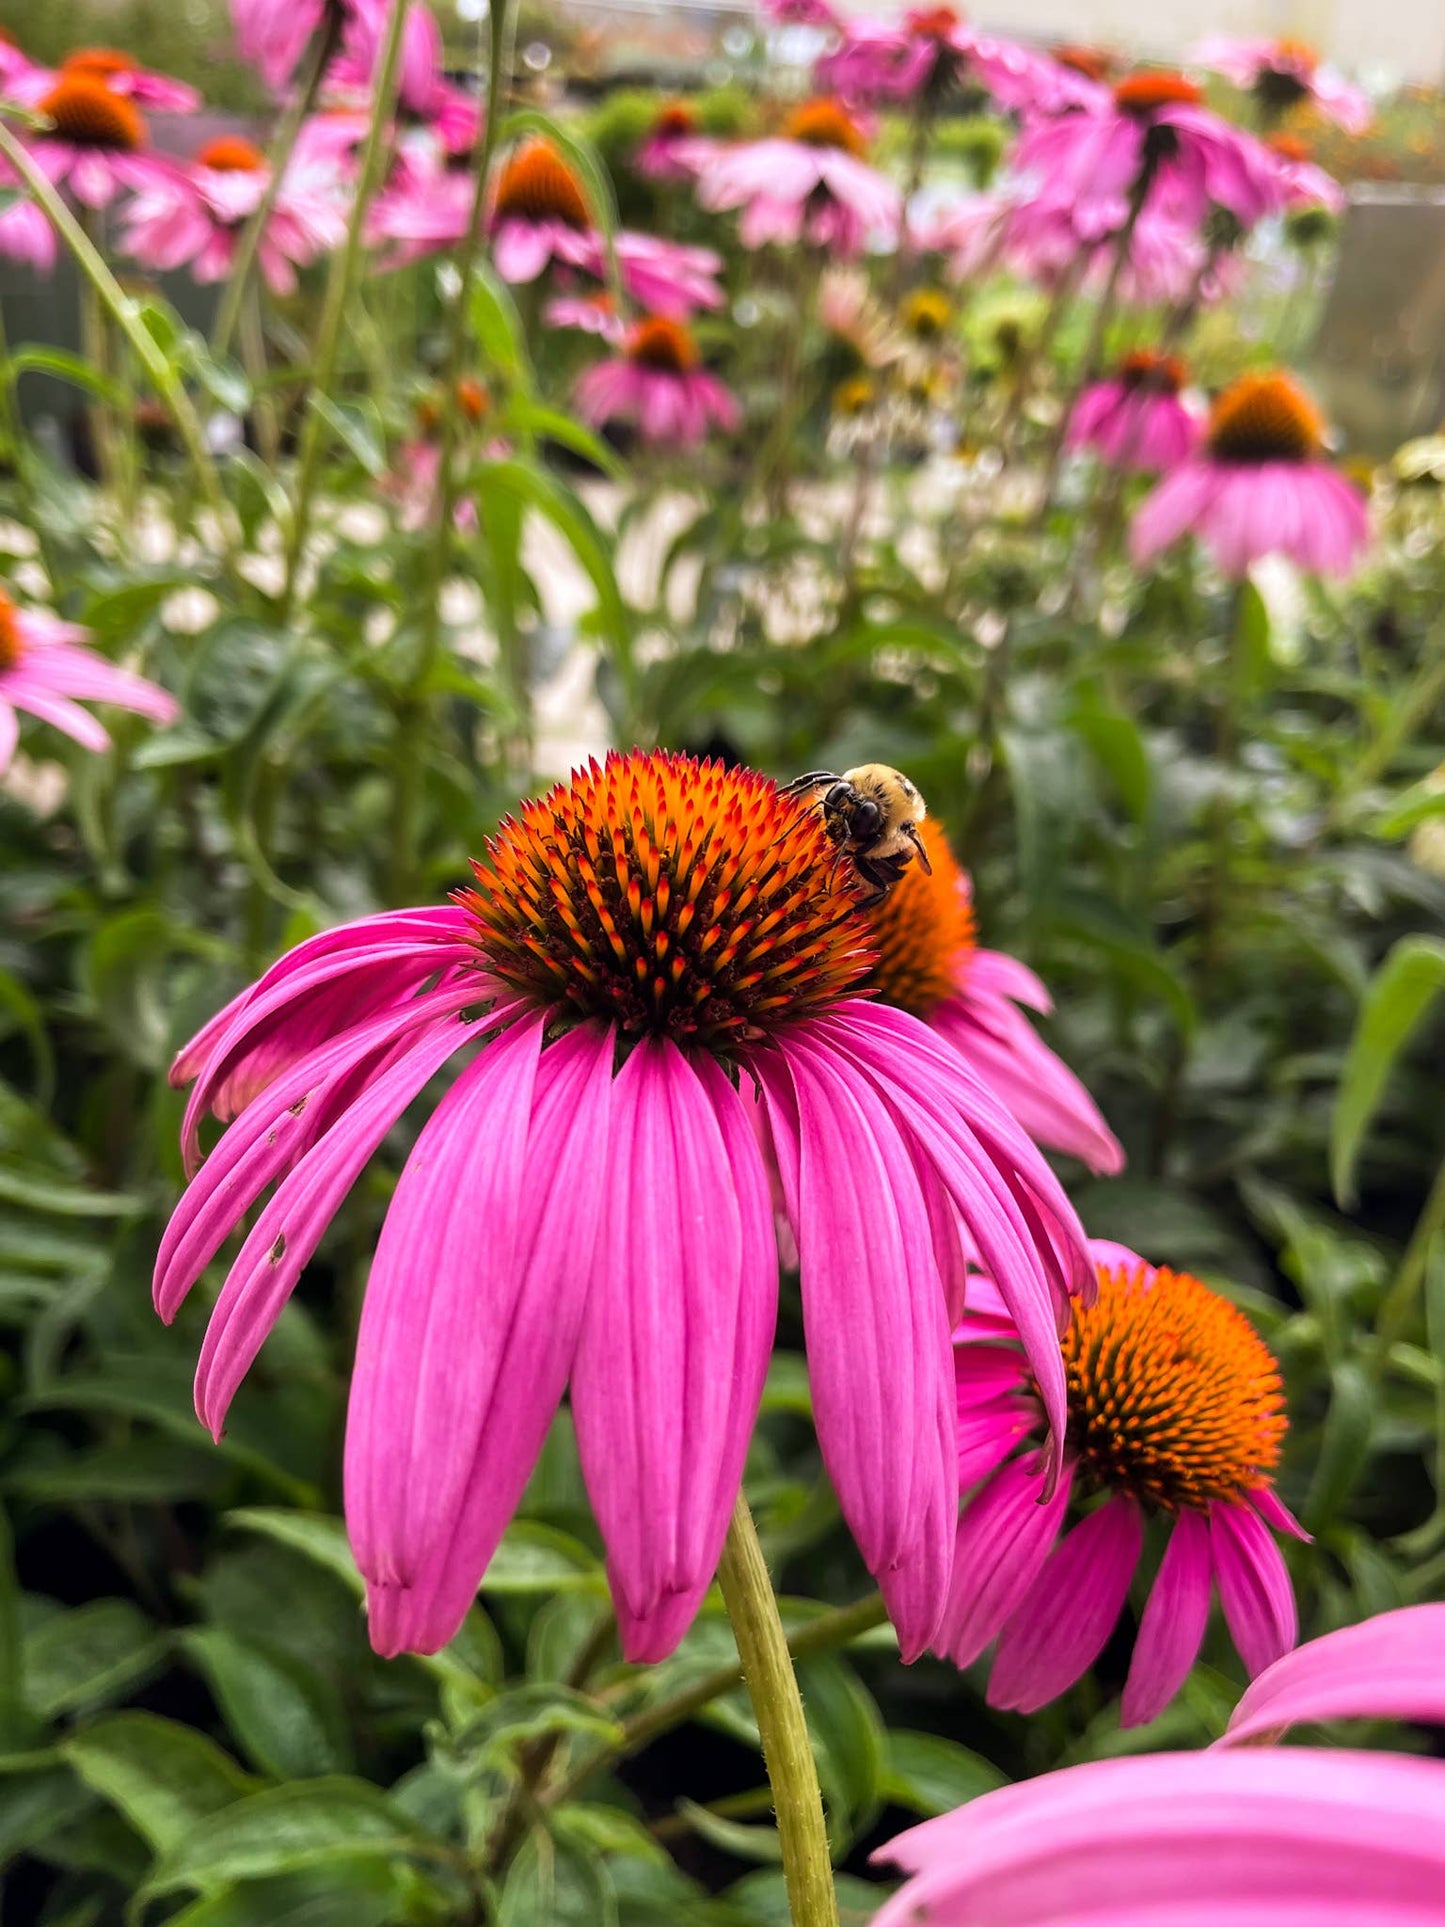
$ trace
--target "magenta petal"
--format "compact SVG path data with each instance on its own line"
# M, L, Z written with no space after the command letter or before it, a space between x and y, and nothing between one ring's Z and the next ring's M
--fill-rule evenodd
M1235 1709L1220 1746L1270 1737L1295 1724L1348 1718L1393 1719L1445 1724L1445 1604L1431 1603L1382 1613L1360 1624L1341 1629L1306 1643L1262 1671L1247 1689Z
M231 1400L283 1308L339 1206L393 1124L434 1073L467 1041L466 1029L453 1014L409 1041L405 1052L356 1099L304 1155L269 1200L251 1230L223 1286L205 1334L195 1378L196 1409L205 1424L219 1438Z
M1032 1713L1072 1685L1097 1658L1119 1619L1142 1545L1142 1518L1134 1500L1117 1494L1085 1518L1060 1542L1000 1637L987 1695L990 1706Z
M757 1143L736 1094L716 1066L695 1066L668 1040L638 1043L615 1081L607 1146L607 1202L572 1379L572 1403L583 1470L608 1553L608 1566L628 1659L659 1659L676 1644L715 1574L762 1388L776 1315L776 1267L767 1184Z
M1244 1750L1106 1760L1053 1772L991 1793L894 1839L880 1856L921 1872L881 1907L872 1927L1225 1927L1439 1927L1445 1915L1445 1769L1438 1761L1312 1749Z
M1207 1625L1212 1585L1212 1562L1208 1524L1200 1514L1184 1510L1177 1517L1153 1587L1144 1610L1121 1703L1120 1723L1123 1728L1144 1724L1157 1717L1182 1686L1198 1654Z
M383 1654L436 1651L453 1636L464 1617L536 1462L572 1368L605 1194L606 1164L596 1150L609 1139L614 1039L612 1031L582 1027L545 1048L538 1063L527 1153L528 1179L515 1299L506 1302L505 1282L490 1272L486 1281L495 1321L479 1385L478 1438L452 1528L437 1543L411 1584L369 1583L369 1627L372 1644ZM359 1418L348 1422L348 1500L355 1480L354 1509L367 1502L371 1487Z
M809 1372L819 1444L845 1518L888 1603L906 1660L924 1650L946 1602L957 1495L956 1405L947 1318L934 1259L928 1216L905 1143L879 1095L818 1034L820 1026L799 1025L759 1064L797 1238ZM797 1108L797 1177L791 1175L792 1095Z
M946 1614L934 1640L935 1650L961 1668L970 1665L994 1638L1031 1591L1063 1522L1072 1485L1072 1468L1067 1468L1048 1501L1043 1500L1043 1476L1036 1462L1016 1460L1003 1466L966 1504L958 1520L952 1581Z
M1289 1575L1273 1535L1258 1514L1246 1506L1220 1503L1212 1507L1210 1522L1215 1571L1226 1621L1237 1649L1251 1675L1261 1672L1294 1646L1298 1636L1296 1607Z
M492 1040L463 1071L426 1124L402 1171L378 1241L358 1334L347 1431L346 1512L358 1565L373 1582L409 1585L454 1528L498 1360L498 1305L510 1308L516 1292L531 1113L544 1022L535 1016Z

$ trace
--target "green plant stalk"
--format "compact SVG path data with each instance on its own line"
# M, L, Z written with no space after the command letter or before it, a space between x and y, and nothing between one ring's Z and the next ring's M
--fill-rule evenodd
M1337 827L1352 800L1359 792L1380 778L1445 696L1445 630L1438 625L1428 635L1423 653L1427 663L1392 710L1380 732L1366 748L1343 780L1326 817L1326 827Z
M489 18L489 59L486 108L475 186L467 227L454 262L459 280L450 313L442 376L436 522L423 591L421 647L411 684L398 707L393 743L396 796L390 867L391 894L398 903L407 900L416 869L424 760L421 739L427 715L423 688L434 664L440 641L440 600L450 555L455 514L460 491L457 455L456 387L462 371L472 290L480 250L489 186L501 118L501 102L507 71L508 0L493 0ZM510 692L520 706L528 701L525 683ZM509 666L509 682L522 682L514 664Z
M169 408L193 468L204 502L216 517L224 567L233 574L235 534L212 456L207 448L201 422L184 387L163 351L135 316L131 304L102 257L64 201L8 127L0 121L0 154L14 168L73 256L82 275L133 350L148 379Z
M1224 786L1210 808L1208 827L1209 858L1203 900L1200 958L1206 975L1213 972L1219 964L1230 874L1232 867L1231 830L1235 812L1230 788L1239 763L1240 714L1244 676L1243 651L1245 593L1247 577L1236 584L1230 602L1229 649L1222 695L1216 711L1214 753Z
M326 25L316 39L312 60L303 86L283 116L267 156L269 179L261 200L243 227L214 325L211 346L212 358L221 359L227 352L242 315L243 301L249 286L262 239L275 207L301 131L316 102L324 75L340 35L341 9L329 8Z
M1383 1363L1390 1347L1407 1324L1424 1279L1434 1239L1445 1232L1445 1160L1443 1158L1396 1273L1381 1303L1376 1321L1374 1356L1377 1363Z
M375 89L362 162L344 246L331 260L313 358L312 379L303 424L280 610L283 622L293 608L299 573L311 524L325 423L315 401L328 399L335 376L347 303L355 283L363 247L366 215L380 179L381 163L400 73L400 57L406 8L397 0L391 12Z
M719 1567L719 1578L761 1738L765 1768L773 1791L786 1888L793 1927L838 1927L838 1911L820 1787L799 1689L763 1553L746 1499L739 1493Z
M1044 482L1034 520L1036 528L1046 520L1051 509L1063 465L1068 425L1079 396L1096 380L1101 369L1108 331L1116 309L1120 282L1132 241L1152 183L1152 171L1145 167L1132 190L1127 215L1114 244L1107 280L1096 306L1080 370L1064 403L1049 446Z
M117 491L119 463L114 412L104 395L93 394L86 412L94 457L102 489L114 499ZM112 376L105 313L96 286L82 275L80 285L80 337L83 357L99 375L108 379ZM96 211L85 208L79 217L82 230L98 255L102 255Z

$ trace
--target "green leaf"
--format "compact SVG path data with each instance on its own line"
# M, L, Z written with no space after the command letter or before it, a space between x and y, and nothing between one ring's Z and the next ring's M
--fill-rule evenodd
M417 1877L382 1861L362 1859L351 1861L339 1856L321 1865L273 1878L243 1881L196 1901L168 1919L167 1927L386 1927L414 1917L403 1908L409 1892L417 1887ZM428 1908L423 1919L447 1919L450 1914Z
M143 1208L140 1201L128 1195L91 1189L83 1185L72 1185L57 1180L44 1168L11 1163L0 1166L0 1201L12 1202L38 1212L62 1216L85 1217L116 1217L136 1214Z
M23 1706L22 1669L21 1596L14 1566L12 1534L7 1513L0 1506L0 1748L23 1746L33 1735L33 1722Z
M813 1411L810 1385L804 1355L797 1353L775 1352L769 1363L762 1403L763 1411L781 1411L811 1420Z
M1394 945L1367 987L1347 1054L1331 1125L1330 1164L1334 1194L1343 1207L1354 1203L1354 1172L1359 1150L1397 1058L1437 994L1445 989L1445 940L1423 936L1407 936Z
M225 1459L206 1443L184 1444L172 1438L139 1436L119 1443L76 1452L53 1463L19 1464L6 1480L6 1488L28 1498L63 1505L100 1500L127 1503L151 1503L211 1495L230 1474Z
M228 1525L265 1535L304 1554L341 1579L359 1597L364 1594L364 1583L354 1560L344 1524L334 1517L297 1510L276 1508L241 1508L226 1514Z
M602 1862L576 1844L534 1831L509 1872L497 1910L497 1927L591 1927L613 1927L617 1919L616 1900Z
M776 1828L770 1825L755 1825L726 1818L689 1799L678 1799L675 1810L703 1838L726 1853L743 1860L763 1862L781 1862L782 1846Z
M518 397L506 411L506 424L524 434L547 439L571 450L613 479L620 481L626 477L625 466L611 448L595 433L571 417L537 403L526 397Z
M524 1594L583 1587L601 1594L606 1584L600 1562L584 1545L560 1531L538 1522L518 1519L508 1527L481 1582L481 1591Z
M345 1713L333 1687L295 1657L257 1638L246 1638L222 1628L191 1628L179 1635L183 1648L204 1673L231 1732L259 1769L280 1779L303 1779L346 1770L353 1764Z
M157 1852L166 1852L182 1840L197 1822L256 1790L259 1784L207 1737L188 1726L147 1712L125 1711L101 1719L67 1739L60 1748L82 1781L116 1808Z
M488 265L482 264L476 268L471 297L470 322L473 335L490 368L495 369L512 387L529 393L533 382L533 373L527 350L523 325L511 290Z
M767 1870L750 1874L727 1889L726 1900L748 1920L760 1927L793 1927L783 1873ZM861 1927L873 1919L889 1889L846 1874L835 1875L834 1885L839 1914L839 1927Z
M102 1704L126 1692L159 1667L165 1655L166 1641L135 1606L122 1599L103 1599L48 1617L23 1640L24 1699L33 1712L48 1718Z
M1005 1783L1005 1777L992 1763L963 1745L939 1735L907 1730L891 1730L887 1736L887 1761L881 1788L887 1800L921 1815L932 1816L946 1812Z
M851 1839L875 1814L879 1804L885 1757L885 1731L876 1705L849 1665L834 1655L801 1661L797 1670L809 1728L830 1813L831 1831L835 1852L840 1854Z
M162 1893L184 1886L211 1893L231 1882L284 1874L338 1860L388 1859L426 1850L429 1842L415 1832L403 1814L377 1788L361 1780L336 1776L270 1789L235 1802L196 1824L164 1855L147 1884L147 1892Z
M88 1789L80 1785L69 1770L59 1765L22 1774L7 1775L0 1782L0 1868L17 1855L41 1846L60 1830L96 1808L95 1798Z
M128 398L124 386L75 353L62 349L30 345L17 350L10 358L10 366L15 376L28 372L45 374L82 389L118 409L127 406Z
M609 547L582 501L569 488L538 468L515 458L490 461L479 465L470 479L484 507L488 491L499 488L550 520L570 546L597 591L599 617L616 651L618 673L630 688L633 678L631 624L614 575Z
M1377 1394L1370 1374L1352 1359L1338 1361L1331 1372L1331 1398L1303 1514L1303 1524L1316 1535L1326 1529L1340 1513L1364 1471L1369 1456L1376 1415Z
M371 479L379 479L386 470L385 433L376 405L368 401L354 401L338 404L313 389L309 395L309 404L344 445Z

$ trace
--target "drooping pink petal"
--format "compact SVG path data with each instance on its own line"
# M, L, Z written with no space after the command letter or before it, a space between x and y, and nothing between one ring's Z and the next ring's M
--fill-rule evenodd
M1346 1718L1389 1719L1445 1724L1445 1603L1430 1603L1391 1611L1314 1639L1270 1665L1253 1680L1234 1710L1221 1746L1274 1736L1290 1726Z
M947 1319L924 1206L902 1138L882 1102L817 1035L823 1026L797 1025L777 1051L764 1054L757 1067L765 1093L798 1249L809 1372L819 1444L845 1518L888 1603L906 1660L918 1656L933 1632L946 1600L957 1492L955 1398Z
M1144 1725L1157 1716L1180 1689L1196 1659L1207 1625L1212 1586L1212 1565L1208 1524L1200 1514L1185 1510L1178 1515L1143 1614L1121 1703L1120 1726Z
M360 1322L349 1412L346 1482L347 1519L359 1567L367 1578L379 1584L410 1586L454 1528L497 1362L497 1306L515 1298L526 1185L529 1127L544 1021L539 1015L518 1022L483 1048L432 1113L405 1165L379 1237Z
M625 1655L634 1660L658 1659L675 1647L713 1577L741 1477L742 1463L761 1395L776 1314L776 1275L767 1187L758 1147L727 1079L712 1065L705 1075L668 1040L650 1039L636 1045L617 1078L612 1097L606 1208L573 1372L572 1404L583 1471L605 1543Z
M1210 1525L1214 1565L1223 1610L1232 1638L1249 1673L1256 1674L1291 1650L1298 1637L1296 1605L1288 1573L1274 1536L1259 1515L1247 1506L1218 1503L1211 1510Z
M491 1319L482 1353L475 1361L478 1435L452 1526L440 1538L410 1585L368 1582L369 1631L374 1647L384 1654L436 1651L455 1635L531 1474L572 1368L604 1203L607 1168L596 1147L609 1141L614 1041L612 1030L583 1026L546 1047L538 1063L526 1157L528 1175L514 1292L508 1280L488 1266L480 1281ZM348 1418L348 1518L369 1501L373 1485L365 1461L368 1450L386 1450L386 1440L362 1438L366 1414L358 1409Z
M1003 1466L966 1505L958 1520L950 1595L945 1615L933 1642L936 1650L961 1668L972 1664L1030 1593L1063 1522L1072 1485L1072 1471L1069 1467L1046 1502L1042 1473L1035 1461L1015 1460Z
M195 1382L196 1412L218 1438L231 1400L339 1206L393 1124L435 1071L467 1041L467 1029L453 1012L429 1025L351 1102L283 1180L256 1221L221 1291L203 1342Z
M1025 1713L1032 1713L1072 1685L1098 1657L1119 1619L1142 1545L1142 1521L1138 1506L1127 1496L1115 1495L1086 1517L1059 1543L1001 1634L987 1693L988 1704Z
M1350 1752L1291 1749L1144 1756L1093 1762L984 1794L967 1806L902 1834L876 1856L919 1874L880 1908L873 1927L1213 1927L1439 1927L1445 1913L1445 1768L1439 1762Z
M4 677L3 695L7 703L45 722L93 753L98 753L109 748L111 737L97 719L70 698L52 693L36 678L13 670Z

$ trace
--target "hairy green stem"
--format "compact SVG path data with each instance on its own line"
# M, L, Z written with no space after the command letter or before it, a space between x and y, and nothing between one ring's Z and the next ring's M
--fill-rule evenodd
M235 532L198 414L164 351L138 319L132 305L106 263L54 186L7 126L0 122L0 155L14 168L75 259L79 270L132 349L147 378L168 407L184 445L204 501L216 517L224 567L234 573Z
M382 159L400 73L400 58L406 9L403 0L393 0L379 69L376 74L370 120L345 242L331 261L317 334L308 402L304 417L280 611L283 622L292 610L309 532L326 424L317 402L328 400L335 376L347 305L363 250L366 213L379 182Z
M759 1727L766 1770L773 1790L785 1883L793 1927L838 1927L838 1911L820 1787L799 1689L763 1553L746 1499L739 1492L719 1569L719 1580L738 1646L745 1681Z
M242 315L243 302L263 238L279 197L300 133L318 98L324 74L339 39L342 19L341 9L329 7L325 24L315 40L313 54L304 83L280 121L267 158L269 177L261 200L243 227L214 325L211 348L212 356L219 361L227 352Z

